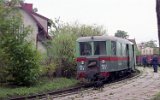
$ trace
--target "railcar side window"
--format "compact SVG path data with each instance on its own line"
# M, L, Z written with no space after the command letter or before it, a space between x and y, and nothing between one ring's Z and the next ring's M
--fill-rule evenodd
M94 55L105 55L106 53L106 41L95 41L94 44Z
M115 41L111 41L111 53L112 55L116 55L116 42Z
M120 56L122 56L122 44L119 42L117 42L117 47L118 51L117 49L117 54Z
M126 56L126 45L124 44L122 44L122 55L125 56Z
M80 45L80 55L91 55L92 53L92 47L90 42L81 42Z

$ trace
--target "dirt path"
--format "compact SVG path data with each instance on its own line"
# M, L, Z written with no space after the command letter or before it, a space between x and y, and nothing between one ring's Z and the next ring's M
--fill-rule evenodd
M103 90L103 91L96 90L92 90L92 89L88 91L80 92L78 93L80 94L71 95L63 97L60 97L53 100L150 100L156 93L160 92L160 72L158 73L154 73L152 68L147 68L143 69L142 67L137 68L142 71L143 71L142 75L139 77L135 79L134 79L119 83L120 84L115 84L108 86L106 85Z

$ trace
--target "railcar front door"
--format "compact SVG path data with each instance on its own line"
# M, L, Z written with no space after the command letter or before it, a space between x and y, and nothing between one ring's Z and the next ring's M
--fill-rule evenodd
M95 76L95 75L99 73L99 68L97 59L90 59L88 60L87 69L87 78L93 80L94 80Z

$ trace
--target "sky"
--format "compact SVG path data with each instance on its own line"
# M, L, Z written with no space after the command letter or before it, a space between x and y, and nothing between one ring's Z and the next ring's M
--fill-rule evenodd
M117 30L122 30L127 32L130 38L134 39L135 38L137 43L139 43L145 41L153 40L157 40L157 45L158 43L158 37L156 13L155 9L156 5L156 0L25 0L25 2L29 3L33 3L34 7L38 9L38 13L43 15L53 20L56 18L60 17L60 21L61 20L65 22L73 23L77 21L81 24L96 25L102 25L106 30L108 35L113 35L115 34Z

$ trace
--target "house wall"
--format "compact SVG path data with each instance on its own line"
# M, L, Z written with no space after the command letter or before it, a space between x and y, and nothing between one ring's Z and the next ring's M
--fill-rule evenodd
M37 26L35 22L32 18L32 17L28 15L25 11L21 10L20 9L20 13L21 13L24 26L27 27L29 26L32 30L32 34L29 34L28 36L28 40L33 42L35 46L36 44L36 38L38 31L38 30Z
M154 52L153 48L147 47L145 49L144 47L141 51L141 54L144 55L153 55L153 50Z
M36 44L37 38L38 28L36 23L32 17L26 12L24 10L20 9L20 12L22 16L23 22L25 27L30 26L31 30L32 28L32 33L27 36L29 37L27 37L29 41L32 41L35 46L36 49ZM47 51L43 45L42 46L41 42L37 42L37 49L42 53L46 53Z
M45 47L43 46L41 42L37 42L37 48L39 51L40 52L42 53L40 54L47 54L47 51Z

